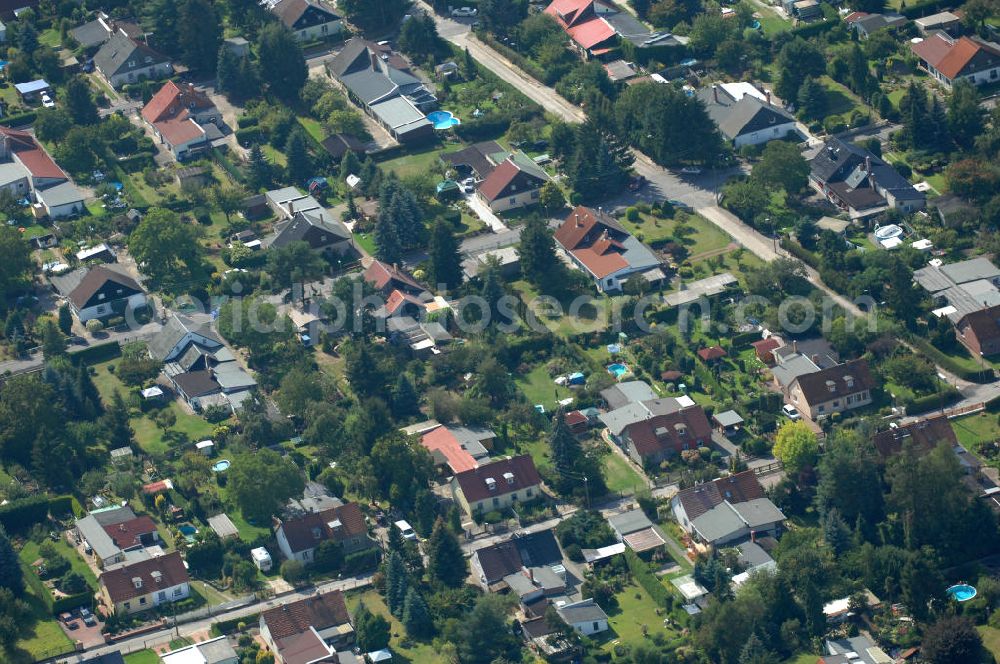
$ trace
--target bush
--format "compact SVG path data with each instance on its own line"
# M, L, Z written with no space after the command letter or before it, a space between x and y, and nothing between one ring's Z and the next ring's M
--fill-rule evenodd
M100 332L104 329L104 324L100 320L96 319L92 319L86 322L86 329L92 334Z
M845 131L847 127L842 117L838 115L831 115L824 120L824 129L829 134L836 134Z
M45 521L48 515L49 507L49 499L43 495L37 495L10 502L5 505L0 506L0 525L10 533L23 531L38 523Z
M378 565L379 559L378 550L375 548L368 549L350 554L345 557L342 567L342 573L345 575L353 575L374 569Z
M257 126L259 121L257 117L248 115L241 115L237 120L237 125L238 129L243 129Z
M73 514L73 507L72 505L73 497L68 495L64 495L55 497L49 500L49 505L48 507L49 513L55 517L72 516Z
M634 223L640 221L640 215L639 210L635 207L628 207L626 210L626 219L629 221Z
M280 574L285 581L294 586L299 584L305 581L307 577L307 573L302 562L295 560L285 560L280 567Z
M905 178L909 179L912 175L912 170L910 166L906 162L900 161L892 162L892 166Z
M672 605L672 599L669 592L666 588L649 568L647 564L632 550L627 548L625 552L626 562L635 581L644 588L654 601L662 607L668 607Z
M249 147L254 144L261 143L262 131L259 127L253 126L241 129L238 129L235 133L237 140L242 147Z

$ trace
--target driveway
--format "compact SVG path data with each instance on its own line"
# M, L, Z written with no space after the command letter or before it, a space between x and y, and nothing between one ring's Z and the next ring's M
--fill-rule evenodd
M483 200L473 193L465 196L464 199L472 211L495 233L503 233L509 230L507 226L496 215Z

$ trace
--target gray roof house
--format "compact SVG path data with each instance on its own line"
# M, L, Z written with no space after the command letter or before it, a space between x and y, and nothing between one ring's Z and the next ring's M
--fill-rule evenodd
M933 312L939 316L947 316L955 325L965 316L990 307L1000 305L1000 270L988 258L979 257L950 264L940 264L936 261L914 272L914 280L932 296L938 308Z
M433 136L433 125L424 114L436 107L437 100L427 89L421 80L408 71L406 62L382 46L357 38L352 38L335 58L326 64L328 72L346 88L350 97L387 130L398 142L407 143L428 139Z
M331 8L324 3L317 0L280 0L276 2L268 3L271 11L293 34L298 41L307 41L326 38L340 34L343 29L343 23L341 17Z
M608 630L608 616L594 600L591 598L572 603L557 606L556 611L565 623L581 634L590 635Z
M871 35L876 32L883 29L892 29L900 27L908 23L908 19L900 14L893 13L887 14L871 13L851 21L851 26L858 34L860 38L866 39Z
M926 203L926 195L916 190L909 181L897 172L891 165L864 148L837 138L831 138L810 162L810 184L836 206L848 212L852 219L864 218L891 208L898 208L905 212L912 212L923 209Z
M89 544L100 566L104 567L124 560L124 554L122 550L105 530L105 526L112 526L137 519L135 513L128 507L116 507L95 511L76 521L74 525L77 537Z
M637 552L642 552L654 549L664 545L665 541L654 524L641 509L635 509L609 517L608 521L618 540L624 543Z
M825 653L820 660L823 664L889 664L894 661L876 643L866 636L862 635L855 637L825 641Z
M718 83L698 91L697 95L705 105L708 114L718 127L721 133L737 148L746 145L759 145L775 139L780 139L796 132L796 120L791 114L778 106L771 103L770 92L762 92L750 83Z
M176 313L171 313L164 326L148 343L149 352L153 358L163 362L170 362L182 356L192 344L208 351L215 351L223 346L222 342L212 329L209 320L198 320Z
M609 409L613 410L635 402L642 402L660 398L645 381L635 380L619 383L600 392L601 397L605 400Z
M169 58L145 44L130 37L119 28L100 49L94 57L94 66L113 88L117 89L126 84L138 82L145 79L159 79L170 75L174 72Z
M330 251L340 254L348 253L353 247L352 234L343 223L335 219L323 208L300 212L296 212L292 218L276 225L274 234L264 242L266 249L282 248L294 242L306 242L313 250Z

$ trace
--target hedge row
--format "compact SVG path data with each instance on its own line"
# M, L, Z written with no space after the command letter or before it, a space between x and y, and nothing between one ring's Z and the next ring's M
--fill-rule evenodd
M737 334L732 337L731 344L734 349L738 349L750 346L752 343L761 339L761 333L757 331L750 331Z
M379 559L379 550L375 548L372 548L353 553L346 556L340 573L346 575L353 575L374 569L378 565Z
M257 125L245 128L239 129L234 133L239 144L244 147L248 147L261 141L262 135L262 131Z
M788 250L791 254L811 267L818 270L820 269L820 260L814 253L809 251L803 247L797 242L788 238L783 238L781 243L782 247Z
M11 127L18 127L30 125L34 123L38 114L34 112L27 112L22 114L12 115L0 119L0 125Z
M841 22L839 20L831 19L826 20L797 27L789 31L793 36L805 38L814 37L831 30Z
M7 532L17 532L28 529L35 524L43 522L47 519L49 511L49 498L43 494L16 500L0 507L0 524Z
M969 370L941 351L924 338L913 336L908 341L920 352L927 356L934 363L962 379L977 383L985 383L992 382L995 378L995 373L992 368L981 370Z
M899 11L902 15L910 19L920 18L951 8L955 4L950 0L925 0L903 8Z
M228 620L219 621L212 624L211 629L212 636L220 636L226 634L230 634L236 631L241 623L248 625L252 625L259 622L260 613L256 613L241 617Z
M634 579L652 598L658 605L669 609L672 605L673 599L667 589L649 568L647 564L630 548L626 548L625 557L628 567Z
M907 415L915 415L946 407L950 404L960 399L961 395L956 389L950 387L945 391L921 397L905 400L902 403L906 410Z
M70 354L70 358L75 365L86 364L93 364L119 357L121 353L121 346L115 341L89 347L87 348Z

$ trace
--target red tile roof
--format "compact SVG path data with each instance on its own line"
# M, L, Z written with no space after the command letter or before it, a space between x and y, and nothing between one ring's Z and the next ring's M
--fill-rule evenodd
M0 127L0 135L10 140L10 147L18 159L31 174L34 178L59 179L67 179L69 178L36 141L33 135L27 132Z
M911 46L913 52L949 79L954 79L961 75L975 57L984 52L1000 59L1000 51L987 43L967 37L963 37L953 41L941 33L936 33L926 39Z
M150 495L158 493L172 489L173 487L171 480L167 479L146 484L142 488L143 493Z
M456 474L455 478L468 502L477 502L493 496L500 496L527 488L537 486L541 483L541 479L531 457L527 455L520 455L507 459L498 460L471 470ZM495 489L491 491L486 481L489 477L495 481ZM505 473L511 473L514 477L510 483L504 476Z
M567 412L564 419L565 423L570 427L583 424L589 421L587 417L583 413L578 410Z
M616 32L612 26L602 18L597 16L593 8L594 0L556 0L546 8L545 13L554 17L571 39L585 49L589 49L615 36Z
M720 359L727 356L727 352L719 346L715 346L707 348L702 348L697 351L697 355L704 361L707 362Z
M627 232L614 219L603 213L584 206L577 206L567 217L555 232L554 237L566 250L570 252L597 278L602 278L628 267L629 263L620 252L623 248L619 237Z
M406 290L414 292L421 292L426 290L411 277L404 272L384 262L375 260L368 266L363 275L364 280L379 290L385 290L389 288Z
M319 631L351 622L343 593L338 590L313 596L266 610L260 615L274 640L281 639L307 631L311 627Z
M509 159L503 162L494 169L492 173L479 185L479 192L489 201L494 201L501 193L513 180L520 172L519 168Z
M367 533L367 529L364 517L356 503L348 503L344 505L319 512L314 512L279 522L279 526L283 531L292 551L297 552L313 549L319 542L329 539L340 541ZM341 527L336 530L329 525L336 521L340 521Z
M781 342L774 336L756 341L751 344L757 352L759 354L763 354L774 350L781 346Z
M386 301L385 309L389 314L393 314L405 304L410 303L420 308L426 307L421 300L413 295L397 290L393 290Z
M112 525L105 525L104 529L114 542L116 546L122 549L126 549L141 544L140 536L157 532L157 528L155 522L148 516L143 515L127 521Z
M765 497L764 491L752 469L730 476L716 479L710 482L690 487L679 492L676 497L684 509L689 521L707 512L724 501L728 501L733 504Z
M448 465L454 473L460 473L477 468L478 464L471 454L462 447L460 442L446 426L440 426L421 437L421 443L429 452L440 451L447 461Z
M656 416L628 425L624 432L639 454L644 457L659 454L669 450L678 453L686 449L694 449L699 446L706 446L711 439L712 430L702 406L687 406L675 412Z
M153 125L165 140L171 145L176 146L184 144L198 139L204 136L206 131L191 118L185 118L183 119L172 119L160 122L153 123Z
M193 84L187 83L183 87L172 81L167 81L142 109L142 116L149 124L173 118L188 118L190 109L205 110L214 108L214 104L206 94L194 88Z
M100 583L105 587L112 602L118 603L188 582L190 579L179 552L175 552L169 554L153 558L104 572L100 577ZM154 572L159 572L159 582L155 577ZM138 579L139 588L133 579Z

